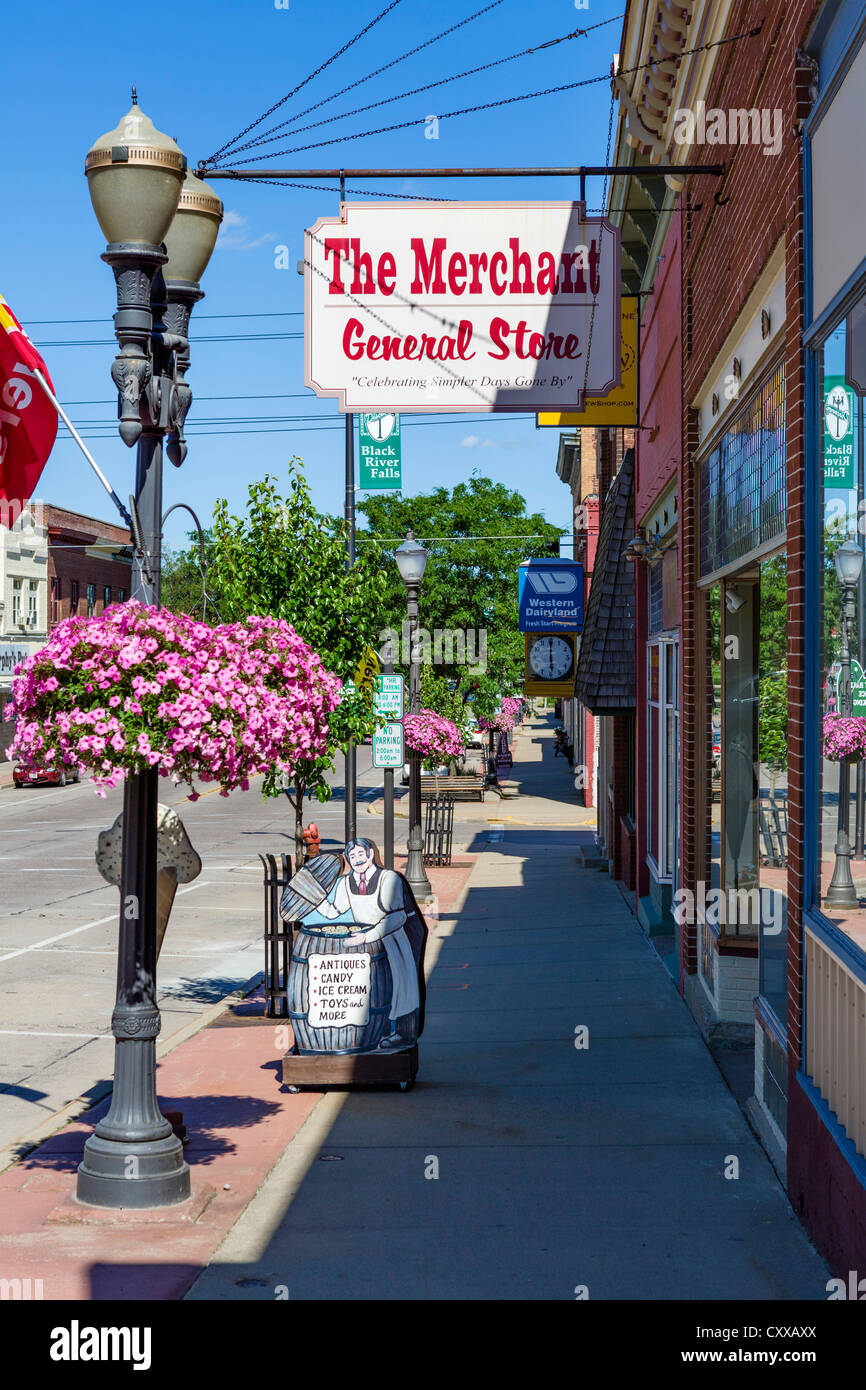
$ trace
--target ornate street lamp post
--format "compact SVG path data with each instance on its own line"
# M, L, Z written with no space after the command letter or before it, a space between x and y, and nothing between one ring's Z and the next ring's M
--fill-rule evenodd
M423 547L419 545L411 529L407 532L406 541L395 551L395 558L402 579L406 587L410 646L409 689L409 713L418 713L421 707L420 682L420 664L417 646L419 615L419 594L428 556ZM421 757L416 751L409 749L410 780L409 785L409 830L406 878L417 898L428 897L432 890L423 865L423 838L421 822Z
M838 705L841 716L852 716L853 704L851 682L851 643L855 610L855 594L863 565L863 551L853 540L847 540L835 553L835 567L842 591L840 672L838 684ZM850 766L847 759L843 758L839 760L839 798L834 872L825 897L825 905L840 908L856 907L859 901L851 873L849 829L850 797Z
M170 461L179 467L187 452L182 430L192 396L184 376L189 364L188 324L192 307L203 295L198 283L213 250L223 209L214 191L186 170L186 159L173 140L157 131L139 107L133 90L133 106L115 130L97 140L87 156L85 170L95 213L108 244L102 258L112 267L117 285L116 338L121 349L110 370L119 393L119 432L127 446L137 445L134 515L140 528L133 569L132 598L151 605L160 602L163 441ZM156 857L158 774L154 768L125 780L117 992L111 1027L115 1038L115 1077L110 1110L87 1141L78 1174L77 1199L88 1204L116 1208L142 1208L176 1204L190 1196L190 1179L181 1144L157 1106L155 1046L162 1022L156 1000Z

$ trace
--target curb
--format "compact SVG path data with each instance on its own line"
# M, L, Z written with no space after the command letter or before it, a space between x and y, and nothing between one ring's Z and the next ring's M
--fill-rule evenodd
M12 1168L36 1148L66 1126L102 1102L113 1090L113 1080L100 1082L88 1092L72 1100L59 1110L46 1117L31 1129L0 1150L0 1173ZM217 1001L161 1043L157 1042L156 1057L158 1061L211 1023L236 1002L253 992L264 979L264 972L260 971L236 989Z

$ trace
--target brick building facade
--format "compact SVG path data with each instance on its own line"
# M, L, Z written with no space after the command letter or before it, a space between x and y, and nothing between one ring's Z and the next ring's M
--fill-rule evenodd
M635 173L611 178L607 213L621 230L623 294L639 294L641 375L632 540L607 512L623 505L621 446L613 430L598 435L599 569L629 553L635 573L633 598L621 589L619 617L635 626L634 712L600 717L598 841L612 874L630 889L643 928L675 942L665 959L705 1035L754 1045L754 1090L748 1112L809 1230L839 1273L866 1266L866 910L866 850L852 848L854 884L849 910L827 905L838 767L822 751L821 718L840 705L839 623L832 556L847 530L866 551L857 503L866 486L866 259L856 233L866 217L863 181L845 178L843 150L865 147L866 19L861 5L844 0L768 0L759 25L743 0L627 7L613 88L621 99L611 160ZM826 463L827 380L849 398L861 432L853 473L840 481ZM866 773L850 801L859 847L866 838ZM718 174L658 174L656 165L724 164ZM866 671L866 583L862 580L855 636ZM659 761L656 739L673 738L673 758ZM828 506L844 516L835 538L827 527Z
M48 536L48 615L49 629L68 616L101 614L108 605L129 599L131 588L131 557L129 532L123 527L77 514L50 504L44 504L42 509Z

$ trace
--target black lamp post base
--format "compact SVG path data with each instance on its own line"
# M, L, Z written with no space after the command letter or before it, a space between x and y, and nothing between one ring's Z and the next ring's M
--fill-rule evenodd
M77 1200L88 1205L118 1209L142 1209L176 1205L190 1198L190 1169L184 1160L181 1140L173 1133L165 1138L140 1144L105 1139L94 1133L86 1142L83 1159L78 1169Z

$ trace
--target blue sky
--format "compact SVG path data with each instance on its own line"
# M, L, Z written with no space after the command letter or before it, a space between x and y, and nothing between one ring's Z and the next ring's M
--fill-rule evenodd
M193 165L229 140L321 64L385 7L388 0L289 0L285 9L268 0L172 4L159 0L127 10L95 0L84 9L50 0L47 4L15 7L4 17L6 161L3 216L0 220L0 289L43 352L60 398L83 433L105 436L87 442L122 497L132 489L133 455L116 437L110 365L114 290L111 272L99 259L104 244L90 206L83 169L85 151L127 111L133 82L141 105L159 129L176 138ZM181 470L166 467L166 506L185 500L207 521L217 496L242 509L248 482L269 471L284 479L287 458L301 455L320 508L343 511L343 421L333 400L320 401L304 387L301 336L240 339L235 335L302 334L302 281L294 267L303 254L303 229L338 207L335 193L218 181L228 215L203 284L207 297L193 315L189 456ZM432 167L604 163L610 88L600 84L440 122L438 140L425 139L424 125L279 156L275 167ZM523 492L529 505L566 529L570 524L569 494L555 475L557 431L537 430L532 419L457 417L438 423L404 415L404 495L458 483L476 469ZM303 124L401 92L621 14L625 5L594 0L579 10L573 0L502 0L478 20L299 122ZM589 34L460 81L249 152L247 156L487 102L608 72L622 32L619 19ZM482 8L490 0L402 0L376 27L258 128L265 131ZM42 498L108 519L113 509L73 442L60 439L38 489ZM485 179L360 185L397 192L468 198L577 197L578 189L567 181ZM186 528L182 512L168 522L166 541L177 544ZM601 205L602 180L590 179L589 208ZM288 245L290 270L275 269L276 247ZM85 346L47 346L74 339Z

